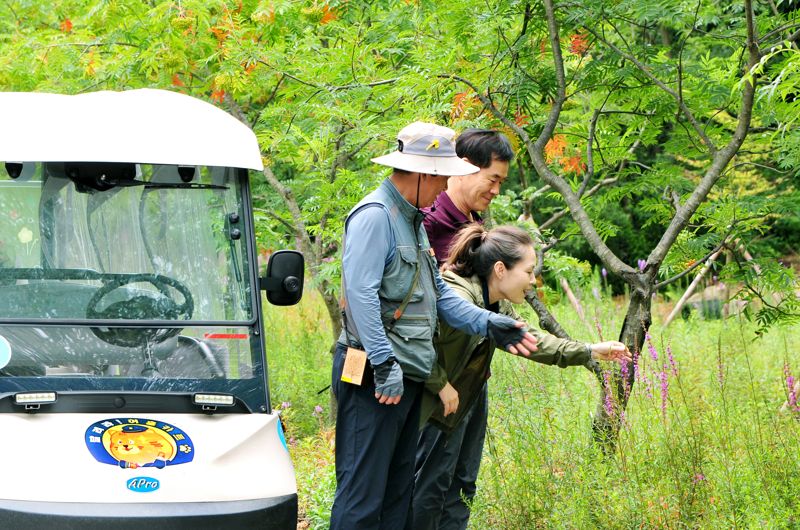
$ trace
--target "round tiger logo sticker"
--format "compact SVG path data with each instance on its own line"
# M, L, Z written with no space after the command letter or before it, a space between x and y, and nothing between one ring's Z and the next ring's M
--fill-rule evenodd
M136 469L146 467L161 468L191 462L194 456L194 446L189 436L176 426L161 421L142 418L115 418L96 422L86 430L85 439L87 447L94 458L99 462L118 466L124 469Z

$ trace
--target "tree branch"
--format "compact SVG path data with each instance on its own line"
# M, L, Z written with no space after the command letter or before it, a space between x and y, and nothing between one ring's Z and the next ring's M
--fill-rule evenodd
M34 49L48 49L58 47L83 47L87 48L94 47L117 46L124 46L136 48L142 48L138 44L119 42L86 42L82 43L78 42L64 42L60 43L56 43L34 47Z
M755 68L761 58L755 38L754 16L752 6L752 0L744 0L747 22L747 32L748 68L743 80L742 100L738 123L732 138L724 148L716 152L711 165L707 172L690 196L676 213L659 242L647 258L648 265L660 265L669 250L676 240L680 232L685 228L692 216L721 176L724 170L743 143L747 135L752 115L754 100L756 77Z
M576 196L581 197L584 193L588 184L594 175L593 144L594 142L597 122L602 108L595 110L590 121L587 144L587 169L582 182ZM607 100L611 93L610 91L606 99Z
M252 126L247 117L246 114L237 102L233 98L230 94L226 92L224 96L224 100L228 105L231 111L236 118L248 127L252 129Z
M527 32L528 25L533 15L533 12L531 7L530 2L526 2L525 7L523 18L523 22L522 27L519 34L514 41L511 46L514 47Z
M717 152L717 148L713 142L708 136L698 122L691 111L686 105L681 96L653 74L648 67L630 54L623 51L618 47L600 35L592 28L588 26L584 26L585 29L621 56L633 64L652 81L657 86L675 99L681 111L690 123L698 135L709 150L712 155Z
M787 24L777 28L763 35L758 41L759 45L762 44L774 35L782 32L786 30L790 30L800 26L800 24L794 23L790 23L792 24ZM800 33L799 29L794 35Z
M309 266L310 270L315 274L320 262L319 257L316 253L313 243L310 238L307 228L303 219L300 207L291 189L283 185L275 176L269 167L265 167L263 173L267 181L270 185L283 199L292 217L293 222L292 231L299 241L303 248L303 252L312 260Z
M713 256L717 254L727 243L727 239L730 235L730 230L717 247L716 247L705 256L680 273L668 279L658 283L654 286L654 290L658 290L675 282L687 275L692 271L709 260Z
M552 0L544 0L558 86L556 97L540 136L532 144L528 134L512 120L508 119L492 102L486 95L479 91L473 83L461 77L453 75L444 75L438 76L459 81L470 87L486 107L500 120L518 135L525 144L530 157L539 176L561 194L567 204L572 215L592 249L611 272L627 279L632 283L636 284L638 272L620 260L607 246L597 232L575 193L564 179L551 171L544 160L543 148L552 135L559 118L566 92L563 60L560 48L558 28L553 9Z
M354 89L354 88L373 87L396 83L400 78L394 78L367 83L355 83L341 86L318 84L301 79L291 74L280 70L274 66L262 59L258 59L257 62L266 66L274 71L299 83L314 88L322 89L331 92Z
M540 231L548 228L570 211L566 208L563 208L554 214L539 226ZM603 187L615 183L620 179L617 177L613 177L611 178L603 179L590 189L585 195L585 197L589 197L593 195Z
M285 219L279 215L271 211L265 209L257 208L253 208L253 211L267 216L281 223L284 227L288 228L291 233L296 235L296 227L289 221Z

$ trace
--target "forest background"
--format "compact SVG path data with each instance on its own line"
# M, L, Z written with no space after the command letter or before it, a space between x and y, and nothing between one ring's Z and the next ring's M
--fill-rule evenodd
M267 328L285 331L271 348L272 399L291 435L301 494L302 525L325 527L333 484L329 401L317 395L329 376L328 350L338 331L340 243L345 213L387 174L368 160L394 148L396 131L413 120L432 121L455 128L488 127L505 131L517 152L507 184L488 212L491 222L525 225L540 240L542 283L527 315L555 334L591 340L621 338L637 355L638 363L622 370L597 365L560 372L502 356L492 380L493 415L474 527L730 527L749 526L790 527L800 524L796 372L800 369L796 267L800 245L800 14L797 0L733 1L687 0L450 1L163 1L65 0L52 3L7 0L0 5L0 85L4 90L70 92L156 87L189 93L227 110L256 130L267 170L253 178L259 244L265 256L279 247L302 249L308 264L307 298L293 311L268 309ZM703 320L702 300L693 316L666 326L668 315L695 276L702 273L711 289L705 316L736 315L726 320Z

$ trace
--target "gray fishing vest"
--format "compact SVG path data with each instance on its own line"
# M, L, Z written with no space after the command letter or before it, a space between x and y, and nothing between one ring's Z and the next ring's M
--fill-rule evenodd
M382 207L388 214L396 246L393 259L385 268L378 294L381 307L381 316L388 339L405 376L413 380L424 381L429 375L436 357L432 341L437 325L436 299L440 296L434 280L436 264L422 221L424 214L411 205L387 179L375 190L362 199L348 214L348 220L361 209L368 207ZM345 333L349 333L349 343L361 343L348 306L345 301L346 328L338 340L348 343ZM411 295L402 315L395 314L410 291ZM342 292L346 293L344 272L342 278ZM418 266L419 270L418 280L413 282ZM345 227L345 245L347 236Z

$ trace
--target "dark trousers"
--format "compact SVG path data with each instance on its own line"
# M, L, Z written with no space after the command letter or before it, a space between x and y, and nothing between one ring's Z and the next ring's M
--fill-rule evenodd
M488 414L488 385L484 385L478 398L454 431L449 436L431 424L425 425L420 435L416 459L416 474L412 506L413 524L409 527L415 530L445 530L466 529L470 514L468 504L475 496L477 479L485 437Z
M423 383L404 379L404 393L398 405L382 405L375 397L375 386L370 367L360 387L340 381L346 347L338 343L334 359L332 373L332 385L337 399L336 444L335 457L337 485L331 516L331 530L381 529L404 529L409 512L414 478L414 463L418 434L421 394Z

